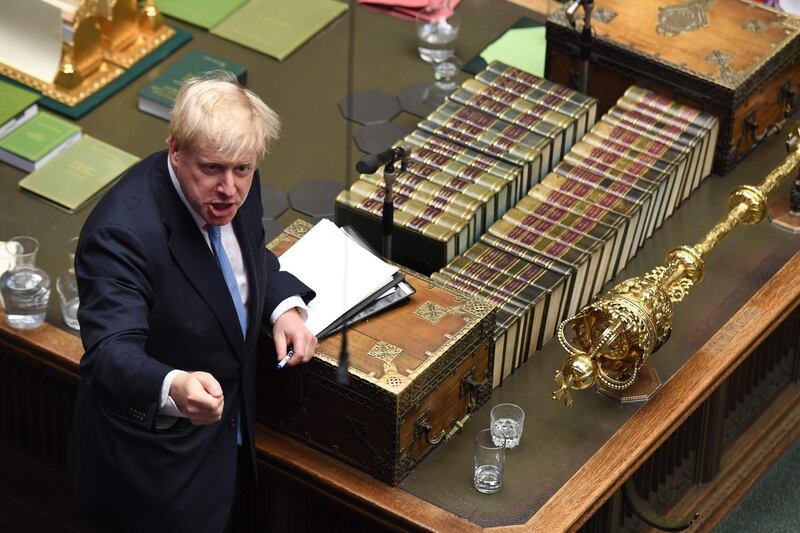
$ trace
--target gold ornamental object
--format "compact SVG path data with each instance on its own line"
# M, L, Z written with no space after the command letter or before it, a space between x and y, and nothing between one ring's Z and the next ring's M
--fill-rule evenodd
M48 15L54 10L61 41L57 48L36 45L52 37L51 18L42 24L30 26L31 16L21 6L27 6L40 15L33 3L43 0L30 0L31 4L17 2L20 12L9 9L5 15L18 18L6 22L11 24L27 22L30 30L16 35L15 46L36 58L36 64L52 64L58 68L50 74L41 70L31 71L23 60L0 62L0 73L40 92L45 96L69 106L77 105L122 75L125 71L174 35L176 31L166 26L153 0L145 0L142 6L135 0L80 0L44 5Z
M704 257L739 224L758 224L766 215L768 198L786 178L793 174L800 164L800 122L787 139L787 158L757 186L745 185L737 187L730 194L728 215L713 227L698 244L677 247L667 254L665 266L659 266L642 276L625 280L560 324L557 338L568 354L561 369L556 372L555 381L558 389L553 392L553 400L563 399L567 406L573 405L570 390L583 390L593 385L619 392L632 386L648 357L665 343L671 332L673 304L682 301L692 287L704 278Z

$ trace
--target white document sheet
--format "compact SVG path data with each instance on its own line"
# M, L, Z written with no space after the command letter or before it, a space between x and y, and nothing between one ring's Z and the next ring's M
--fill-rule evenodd
M22 72L51 84L57 74L60 63L62 47L62 12L59 8L39 0L3 0L0 9L0 61Z
M306 326L316 335L356 305L390 282L397 269L364 249L345 234L331 221L323 219L280 257L281 270L290 272L316 292L316 296L309 304Z

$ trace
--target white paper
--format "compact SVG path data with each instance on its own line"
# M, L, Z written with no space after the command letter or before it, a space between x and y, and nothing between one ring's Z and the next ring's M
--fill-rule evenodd
M289 272L317 293L308 306L308 318L306 325L316 336L346 312L390 282L397 269L365 250L344 233L333 223L326 219L322 220L280 257L281 270Z
M51 84L54 80L59 70L62 48L62 14L59 8L41 1L25 0L3 0L0 10L0 58L1 62L38 79Z

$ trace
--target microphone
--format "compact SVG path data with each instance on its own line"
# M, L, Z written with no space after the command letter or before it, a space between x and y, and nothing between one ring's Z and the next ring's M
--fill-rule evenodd
M409 150L402 147L391 148L375 154L369 154L361 158L357 163L355 169L362 174L371 174L377 171L380 166L395 162L406 157Z

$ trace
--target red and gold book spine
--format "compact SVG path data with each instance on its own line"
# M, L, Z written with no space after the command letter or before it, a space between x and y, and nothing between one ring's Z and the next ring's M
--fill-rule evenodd
M442 209L428 205L405 196L397 194L391 199L396 215L398 210L411 216L414 221L413 228L419 229L428 224L436 224L454 232L459 232L468 226L469 222L445 213ZM350 191L363 198L362 202L355 207L372 213L376 212L376 204L381 205L378 212L382 213L383 200L385 191L381 188L362 180L358 180L351 187Z
M468 107L452 101L447 101L429 115L427 119L446 126L452 121L460 121L483 131L482 140L491 144L505 145L507 150L517 149L534 151L534 158L540 153L544 154L549 162L549 154L551 141L518 125L512 124L491 115L476 108Z
M453 230L432 223L424 218L413 216L401 211L395 211L393 221L395 226L401 227L440 242L448 242L457 238L457 232ZM335 202L345 207L371 215L380 219L383 212L383 202L368 198L351 190L341 191Z
M579 240L581 235L573 231L564 232L555 239L536 231L530 230L515 224L507 220L499 220L489 228L488 233L529 250L546 256L574 267L580 265L588 260L585 253L577 250L575 246L575 241Z
M393 188L393 193L402 195L434 206L449 214L465 220L469 220L475 217L475 214L481 206L481 203L454 190L437 185L417 175L407 172L397 172ZM383 177L377 174L363 175L359 178L383 189L384 187Z
M492 86L474 79L468 79L462 85L462 89L473 95L466 104L492 112L503 113L510 109L527 116L543 120L564 130L574 125L574 119L536 102L532 102L505 90L500 87Z
M407 163L407 173L412 174L444 188L455 191L475 200L480 205L484 204L494 199L499 189L495 190L489 189L485 185L477 183L472 179L462 177L443 171L414 159L410 159ZM484 172L481 176L485 176Z
M717 120L714 116L692 107L678 103L670 99L653 92L636 86L632 86L624 93L623 97L643 106L648 107L673 116L677 118L697 125L706 129L711 129Z
M416 130L404 139L403 142L418 148L424 149L447 156L456 161L492 174L510 182L519 178L519 168L504 162L496 158L420 130Z

